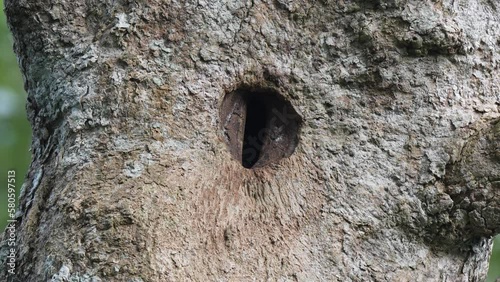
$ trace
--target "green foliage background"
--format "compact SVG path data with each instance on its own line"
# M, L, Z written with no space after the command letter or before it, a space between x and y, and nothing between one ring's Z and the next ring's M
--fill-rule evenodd
M28 168L31 156L29 151L29 147L31 142L31 129L26 117L25 104L26 98L26 94L23 88L22 78L14 55L12 49L12 40L9 34L3 9L0 13L0 175L0 216L0 231L5 228L7 221L7 170L16 170L16 184L17 192L19 193ZM500 236L497 236L494 251L490 263L490 268L487 282L494 282L496 278L500 278ZM1 7L3 7L3 0L0 0Z
M26 94L23 88L23 81L14 55L12 49L12 41L7 28L5 16L2 9L0 13L0 184L0 227L2 231L6 225L7 215L7 171L12 170L16 170L16 187L18 194L22 185L30 160L30 154L29 150L31 139L31 129L26 116L25 106ZM1 7L3 8L3 0L0 0Z

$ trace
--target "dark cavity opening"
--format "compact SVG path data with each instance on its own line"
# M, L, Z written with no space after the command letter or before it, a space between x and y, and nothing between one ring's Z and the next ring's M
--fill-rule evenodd
M252 87L245 86L225 95L223 100L220 114L221 126L225 141L233 158L240 162L242 166L249 169L261 167L278 161L283 158L289 157L294 151L298 143L298 136L301 124L301 118L290 103L274 89L270 88Z
M246 168L251 168L256 164L261 154L261 151L266 137L267 113L266 105L262 101L250 96L247 101L245 125L242 153L242 165Z

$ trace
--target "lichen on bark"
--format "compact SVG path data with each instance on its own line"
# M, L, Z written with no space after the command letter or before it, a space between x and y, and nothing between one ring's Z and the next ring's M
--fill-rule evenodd
M27 91L29 118L34 130L32 149L33 159L20 202L17 245L18 274L6 277L1 268L0 277L16 281L219 281L277 280L282 281L481 281L486 274L492 236L500 232L498 172L500 27L499 5L493 1L413 1L395 0L363 1L200 1L52 1L5 0L6 9ZM296 111L300 125L293 153L257 168L245 168L225 142L223 99L242 85L255 88L267 86Z

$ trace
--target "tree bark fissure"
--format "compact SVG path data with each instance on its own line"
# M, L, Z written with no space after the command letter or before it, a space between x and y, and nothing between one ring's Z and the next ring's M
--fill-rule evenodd
M0 266L0 280L16 281L443 281L481 281L486 275L493 236L500 233L500 17L498 4L492 1L415 1L393 0L363 1L308 1L304 0L250 1L93 1L5 0L5 7L28 94L28 115L33 128L32 163L21 193L17 240L17 275L8 275ZM281 120L263 133L257 158L245 163L243 151L250 148L244 131L247 117L257 123L246 132L259 137L259 130L273 118ZM247 93L260 103L230 106L244 98L229 96L243 89L255 89ZM8 247L4 239L0 249L2 261ZM243 116L248 105L253 114Z

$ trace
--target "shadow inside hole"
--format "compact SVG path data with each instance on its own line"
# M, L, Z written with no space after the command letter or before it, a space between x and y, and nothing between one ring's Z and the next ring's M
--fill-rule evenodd
M244 133L242 153L242 165L246 168L252 168L257 162L260 156L263 145L266 138L266 131L268 110L263 101L250 96L246 102L246 113L244 129Z
M226 143L233 158L239 161L243 167L250 169L264 166L278 161L282 158L289 157L294 151L298 143L298 136L301 124L301 118L289 102L275 90L270 88L248 87L242 87L225 95L220 114L222 130L224 134Z

